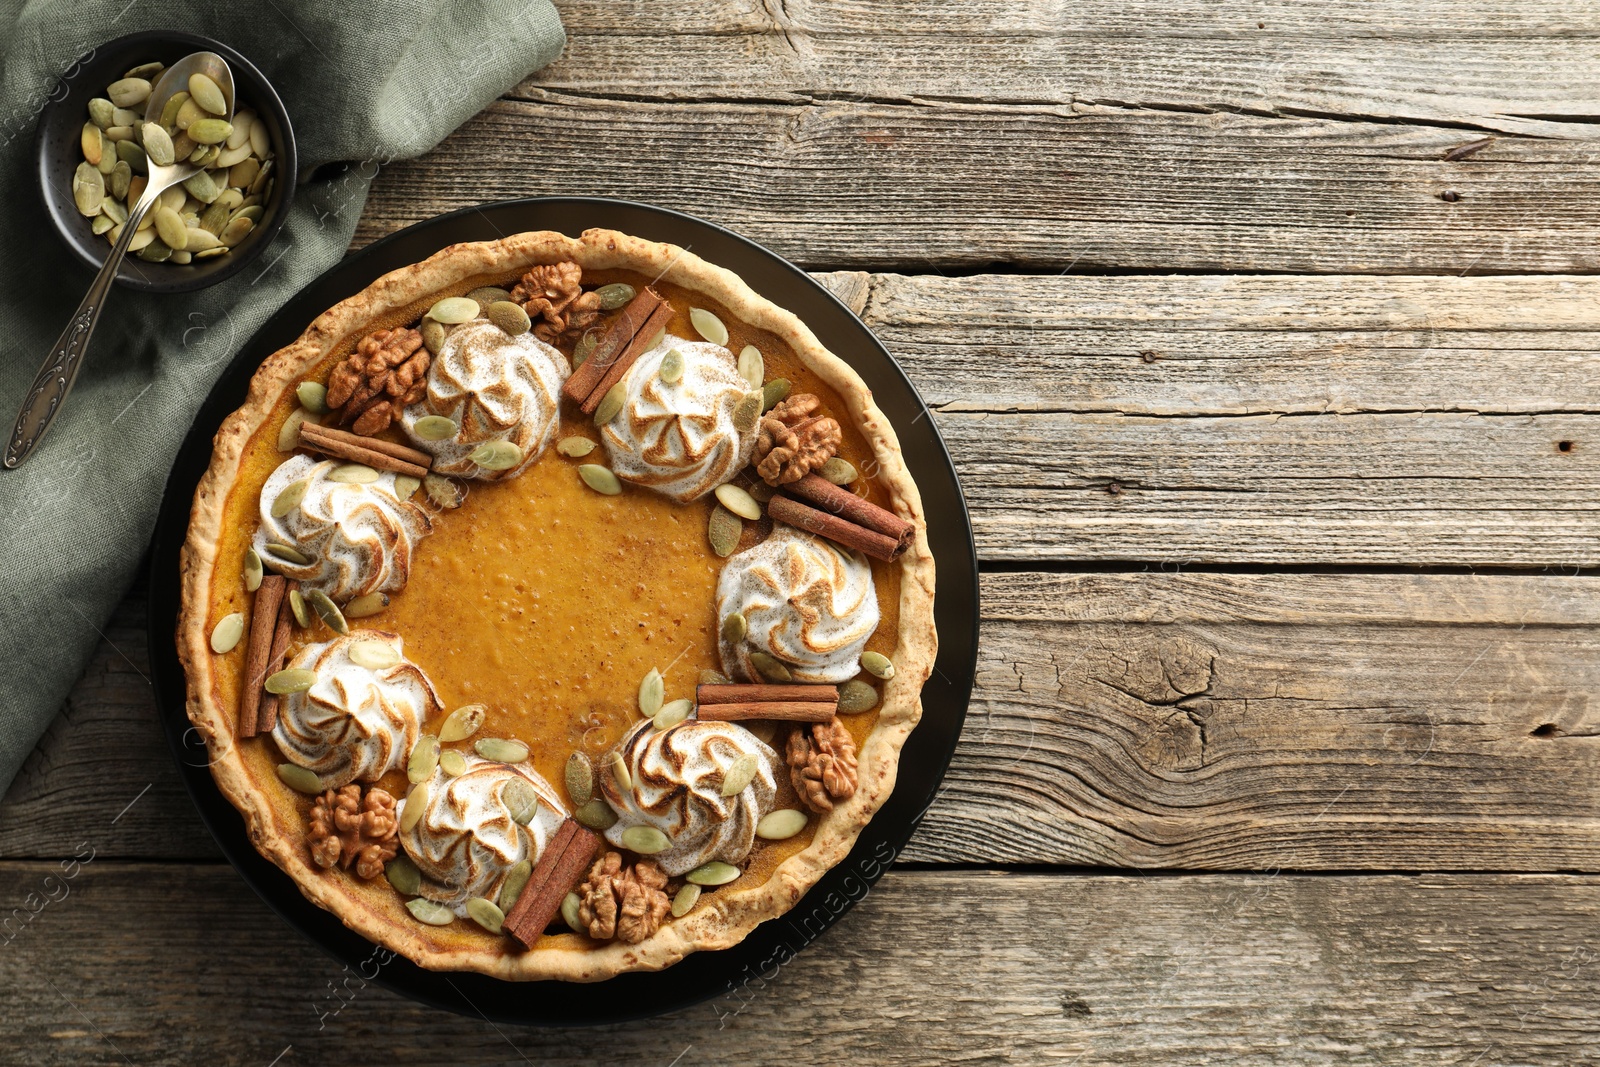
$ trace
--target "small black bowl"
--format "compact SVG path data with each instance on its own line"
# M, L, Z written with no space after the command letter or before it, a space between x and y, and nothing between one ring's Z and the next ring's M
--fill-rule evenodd
M169 293L198 290L234 275L264 250L285 222L295 187L297 159L294 135L286 109L270 83L248 59L227 45L199 35L177 31L152 31L126 35L92 49L67 69L39 116L36 140L40 189L45 208L65 241L84 262L98 271L112 247L107 240L92 233L91 220L78 213L71 192L72 176L82 157L80 141L89 99L104 95L107 87L134 66L157 60L169 65L196 51L213 51L224 58L232 70L238 107L247 107L266 123L273 144L275 180L260 223L229 254L187 264L144 263L131 254L119 269L116 282L134 290Z

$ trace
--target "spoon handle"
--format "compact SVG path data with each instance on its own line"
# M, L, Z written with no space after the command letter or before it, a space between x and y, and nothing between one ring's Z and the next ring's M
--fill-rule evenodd
M121 264L144 216L157 197L149 189L130 211L120 237L32 383L18 416L3 457L4 468L16 469L28 458L60 412L81 368L91 336L106 302Z

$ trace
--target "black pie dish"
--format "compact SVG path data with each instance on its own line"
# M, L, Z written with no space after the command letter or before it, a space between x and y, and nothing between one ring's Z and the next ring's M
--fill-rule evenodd
M594 996L589 985L557 982L508 982L473 973L427 971L396 955L372 979L415 1001L498 1022L551 1026L618 1022L664 1013L736 991L794 956L864 896L906 844L936 794L964 722L976 667L978 628L977 563L970 522L951 459L919 395L885 348L843 304L796 266L729 230L677 212L629 202L596 198L536 198L468 208L403 229L351 256L298 293L241 348L202 405L169 478L152 545L150 564L149 643L158 711L184 783L219 846L253 889L288 923L365 978L373 970L374 946L305 898L292 880L251 846L242 818L219 791L207 767L207 750L185 715L185 680L174 643L179 607L178 561L196 485L209 463L214 431L244 400L250 378L266 356L294 340L317 315L393 269L416 263L451 243L491 240L522 231L550 229L574 235L598 226L689 248L708 261L738 273L752 288L799 316L826 346L858 371L893 424L931 521L928 534L937 567L935 621L941 644L932 676L922 692L923 717L903 748L895 791L864 830L850 855L826 874L788 914L759 925L742 943L724 951L695 953L661 972L622 974L604 983L618 995Z
M275 180L260 223L229 254L186 264L146 263L130 253L118 269L117 284L134 290L159 293L187 292L204 288L237 274L264 250L284 224L294 192L297 157L295 141L288 113L269 81L246 57L220 41L181 31L150 31L127 35L93 48L66 69L41 110L36 131L36 173L45 210L65 243L83 263L98 272L112 248L108 240L92 233L90 220L77 211L71 192L72 175L82 158L80 140L90 98L103 95L107 86L136 65L157 60L169 65L196 51L213 51L227 60L234 78L236 99L265 121L273 144Z

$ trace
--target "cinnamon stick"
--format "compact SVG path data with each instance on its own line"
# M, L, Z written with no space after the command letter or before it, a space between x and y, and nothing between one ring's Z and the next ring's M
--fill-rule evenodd
M433 458L425 453L386 441L380 441L302 422L299 433L299 446L336 458L364 464L373 468L421 478L428 473Z
M293 624L293 615L288 596L289 591L298 589L300 583L296 581L288 584L280 602L271 646L263 678L282 669ZM258 733L267 733L275 728L280 697L276 694L266 693L261 697L257 722Z
M827 538L847 548L860 551L876 559L892 562L902 554L909 543L909 538L901 541L852 522L838 515L816 509L781 493L772 497L767 506L768 513L773 519Z
M236 724L237 736L249 739L257 734L261 699L279 612L285 593L286 579L279 575L267 574L256 591L253 605L241 687L239 712Z
M902 552L915 535L915 524L853 493L847 488L836 485L812 472L797 481L784 486L786 491L817 509L846 519L858 525L891 538L901 545Z
M605 374L581 406L585 414L593 414L606 394L625 374L649 346L656 333L665 329L672 316L671 307L664 303L657 307L633 338L614 359Z
M838 693L836 686L817 684L702 684L697 686L696 703L700 705L777 702L837 703Z
M579 404L586 401L609 370L613 362L633 340L653 314L664 302L663 298L652 289L647 287L636 295L607 326L603 335L586 361L572 372L562 390L569 399Z
M735 721L756 719L816 723L830 722L836 715L837 703L829 703L788 701L783 702L735 703L701 705L696 712L700 721Z
M503 929L528 948L533 947L557 913L565 896L582 880L600 846L600 837L568 817L547 843L526 885L503 924Z

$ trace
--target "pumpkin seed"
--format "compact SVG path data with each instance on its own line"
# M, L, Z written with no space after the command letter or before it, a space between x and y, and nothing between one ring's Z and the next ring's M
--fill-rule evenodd
M600 335L593 331L586 331L576 343L571 360L571 364L574 370L581 366L589 357L600 340Z
M418 897L406 902L406 907L417 920L431 926L447 926L452 922L455 916L451 909L441 904L422 897Z
M407 778L413 785L431 778L437 767L441 749L438 738L424 734L418 740L411 751L407 765Z
M127 162L134 173L140 175L146 175L148 171L148 159L142 147L130 139L116 140L116 151L120 161ZM130 198L136 202L138 198L130 184Z
M527 780L516 776L508 781L502 792L502 798L513 821L524 826L531 824L538 811L539 799L532 785Z
M761 352L754 345L747 345L742 349L738 358L738 371L752 390L761 388L765 375L764 360Z
M155 117L160 126L170 129L176 129L179 112L191 98L191 94L186 90L180 90L169 97L159 115Z
M409 475L396 475L394 482L394 494L397 499L403 501L409 500L422 485L422 480Z
M467 298L476 302L485 313L490 305L497 302L512 301L512 293L503 288L490 286L476 288L467 294Z
M260 557L253 547L246 552L243 570L244 582L246 590L253 592L259 588L264 578L264 568Z
M671 904L671 914L674 918L681 917L692 909L698 901L702 892L702 887L691 883L681 887L675 895Z
M116 108L109 99L101 98L91 98L88 103L88 112L92 122L102 130L114 125L114 116Z
M561 439L556 446L558 452L563 455L574 458L585 456L592 452L596 446L596 442L588 438L577 436L570 436Z
M572 816L582 825L598 832L603 832L615 825L618 817L612 808L603 800L597 797L578 807Z
M840 686L837 708L839 714L854 714L868 711L878 703L878 692L871 684L859 679L853 679Z
M612 283L601 287L594 291L599 298L601 310L613 310L623 307L634 299L636 295L635 287L626 283Z
M347 649L347 656L356 665L372 670L384 670L398 665L402 660L401 654L388 642L375 639L352 642Z
M370 485L383 476L364 464L340 464L327 474L328 482L337 482L343 485Z
M836 485L844 486L855 482L859 476L857 468L849 462L836 456L829 459L818 471L821 477Z
M134 140L135 132L132 126L122 125L113 125L103 130L103 137L107 143L106 147L120 158L120 154L116 152L115 145L118 142Z
M751 652L750 657L751 664L765 681L772 683L787 683L793 681L791 671L782 663L767 653L759 652Z
M428 311L426 317L447 325L453 325L469 321L479 315L479 306L476 301L466 297L446 297L436 302Z
M787 398L791 390L792 386L789 380L784 378L775 378L765 384L762 388L762 413L768 411Z
M519 336L528 332L531 328L531 320L522 306L508 300L501 300L490 304L484 313L488 320L509 336Z
M91 222L91 232L98 236L106 233L118 224L106 214L103 213L94 217Z
M209 172L201 170L188 177L181 183L183 188L190 194L203 203L210 204L217 200L221 192ZM135 165L134 170L140 169Z
M307 603L326 626L337 634L344 635L349 634L349 626L341 611L326 593L319 589L312 589L304 594Z
M665 704L662 708L653 718L652 723L655 730L664 731L686 720L695 707L690 699L680 698Z
M252 124L249 135L252 151L256 156L265 160L263 171L273 161L269 158L272 154L271 135L264 122L259 117Z
M618 495L621 491L621 484L614 472L602 466L594 464L585 464L578 467L578 472L582 480L592 489L604 495Z
M182 218L176 211L163 206L156 211L154 225L159 237L172 251L184 251L187 246L189 229Z
M265 198L270 196L270 188L273 183L272 174L274 166L274 160L265 157L265 153L256 149L256 155L264 159L256 179L245 189L248 193L261 196ZM260 128L262 124L258 123L252 131L252 146L255 150L255 130Z
M625 828L621 836L621 843L623 847L642 855L653 855L666 850L671 845L671 841L664 832L654 826L644 825L636 825Z
M567 760L564 771L564 783L570 799L574 805L582 805L588 803L593 796L594 781L592 764L588 756L580 751L574 751Z
M220 196L200 215L199 224L199 229L217 236L221 234L228 221L231 211L223 202Z
M237 246L255 228L255 222L247 217L234 216L227 224L220 235L221 240L224 245L230 248Z
M732 421L736 429L741 433L748 433L755 429L762 411L763 394L759 392L752 392L741 399L736 406L732 414Z
M394 889L404 895L414 895L420 891L421 877L420 871L409 857L402 854L397 856L385 865L385 877Z
M426 780L411 786L406 796L399 820L400 829L408 833L420 821L428 804L431 787L430 782Z
M277 766L278 778L292 789L303 794L314 795L323 792L320 777L307 768L292 763L284 763Z
M80 213L86 217L94 217L102 211L100 206L105 194L105 179L95 165L86 162L78 165L74 175L72 190L75 203Z
M285 487L274 500L269 512L273 518L281 518L287 515L301 503L308 487L308 479L299 479Z
M704 669L699 672L698 679L699 684L706 685L722 685L731 684L730 678L718 671L710 669Z
M310 414L302 408L298 408L288 416L280 430L277 442L277 450L281 452L293 451L299 445L299 430L302 423L309 421L314 425L318 424L318 419L308 417Z
M718 501L731 512L743 519L754 521L759 520L762 514L760 506L746 490L732 483L725 483L715 488L715 495Z
M150 162L158 166L172 166L176 161L175 151L172 139L164 128L153 122L146 122L140 129L141 142Z
M774 841L785 840L794 836L804 829L808 820L807 813L796 809L780 809L768 813L757 824L756 835L761 838Z
M416 420L412 427L413 433L422 440L433 442L445 440L455 437L459 428L455 421L446 417L437 415L427 415Z
M561 917L568 927L575 932L586 933L581 922L581 899L575 891L569 891L562 900L560 911Z
M327 412L326 398L327 390L326 386L320 383L309 381L303 381L296 386L296 394L302 406L307 410L316 414L321 414Z
M509 867L498 895L500 909L508 914L514 907L517 900L531 879L532 865L529 860L523 860Z
M732 612L722 620L720 631L722 640L730 644L736 644L744 640L748 630L746 617L741 612Z
M251 156L243 159L235 161L229 165L227 183L229 187L241 189L247 188L254 182L260 171L260 163ZM223 161L219 156L218 164L222 165ZM240 151L250 151L247 147Z
M691 324L704 339L718 345L726 345L729 338L728 331L725 325L715 314L700 308L691 308L690 315Z
M523 460L523 450L513 442L505 440L491 440L477 447L468 457L470 461L485 469L498 471L509 469L518 465Z
M244 163L250 156L250 147L246 144L238 147L219 146L221 150L215 162L216 169L229 171L227 185L241 188L254 178L258 164L253 162L236 176L233 169ZM233 139L231 134L229 140Z
M114 105L121 108L131 108L143 102L149 97L152 86L151 82L141 77L126 77L110 84L107 88L107 96Z
M595 426L602 426L610 422L621 410L625 402L627 394L625 382L619 380L607 392L598 404L593 417Z
M737 795L750 785L759 769L759 760L754 753L745 753L736 758L726 771L720 792L722 797L731 797Z
M232 125L224 119L214 118L205 118L190 122L185 131L197 144L208 146L219 145L226 140L233 131Z
M643 677L638 690L638 707L643 716L649 718L661 710L664 699L664 681L658 669L653 668Z
M527 759L529 752L527 745L514 739L484 738L475 742L474 748L481 757L493 761L511 764L523 762Z
M184 250L176 250L171 253L168 261L177 264L187 264L192 261L193 255L191 252Z
M132 175L131 167L125 162L119 160L115 165L110 176L110 191L113 198L119 201L127 201ZM125 207L121 211L122 221L126 220L127 213Z
M441 752L439 765L441 770L450 777L458 777L466 772L467 767L464 755L457 750L449 749Z
M434 474L427 474L422 481L429 500L439 507L446 509L460 508L466 497L466 491L460 484L445 476Z
M268 676L264 683L266 691L273 694L284 695L305 692L314 686L318 679L316 672L302 668L286 668Z
M892 679L895 675L895 668L893 662L887 657L878 652L868 651L862 653L860 660L861 666L869 673L881 679L886 680Z
M390 603L390 598L386 593L374 592L353 599L344 606L343 613L346 619L356 619L365 618L377 614L387 608Z
M609 764L613 779L622 793L630 793L633 787L633 780L625 759L620 751L613 751L610 757Z
M191 96L201 108L213 115L225 115L228 110L226 98L217 83L204 73L195 73L188 78L188 90Z
M80 137L80 146L85 159L89 163L98 167L105 155L105 139L101 128L92 122L84 123Z
M236 612L225 616L218 622L211 633L210 644L214 653L225 654L237 646L243 635L245 623L244 616Z
M442 724L439 735L442 742L449 743L462 740L472 735L482 726L487 714L487 707L482 704L469 704L461 707L452 712Z
M102 217L107 217L115 223L120 224L126 222L128 215L126 208L114 199L110 194L102 202Z
M448 332L447 328L442 324L430 319L424 319L420 329L424 344L430 353L437 355L441 350Z
M312 561L311 557L292 546L280 543L269 543L264 546L268 555L280 560L293 564L304 566L309 565Z
M682 379L684 371L684 359L682 351L675 347L668 350L661 362L658 369L660 379L667 384L676 384Z
M287 596L292 613L299 628L306 629L310 628L312 621L311 613L302 594L297 589L291 589Z
M720 503L713 508L708 523L708 538L714 552L720 557L726 558L736 550L743 533L743 525L739 518Z
M173 249L160 239L152 239L146 243L145 247L138 253L140 259L151 262L164 262L170 258Z
M250 127L257 119L253 112L247 110L236 113L233 119L234 130L225 143L229 149L249 148Z
M720 861L711 861L687 873L684 878L688 883L701 886L720 886L736 880L742 872L737 866Z

